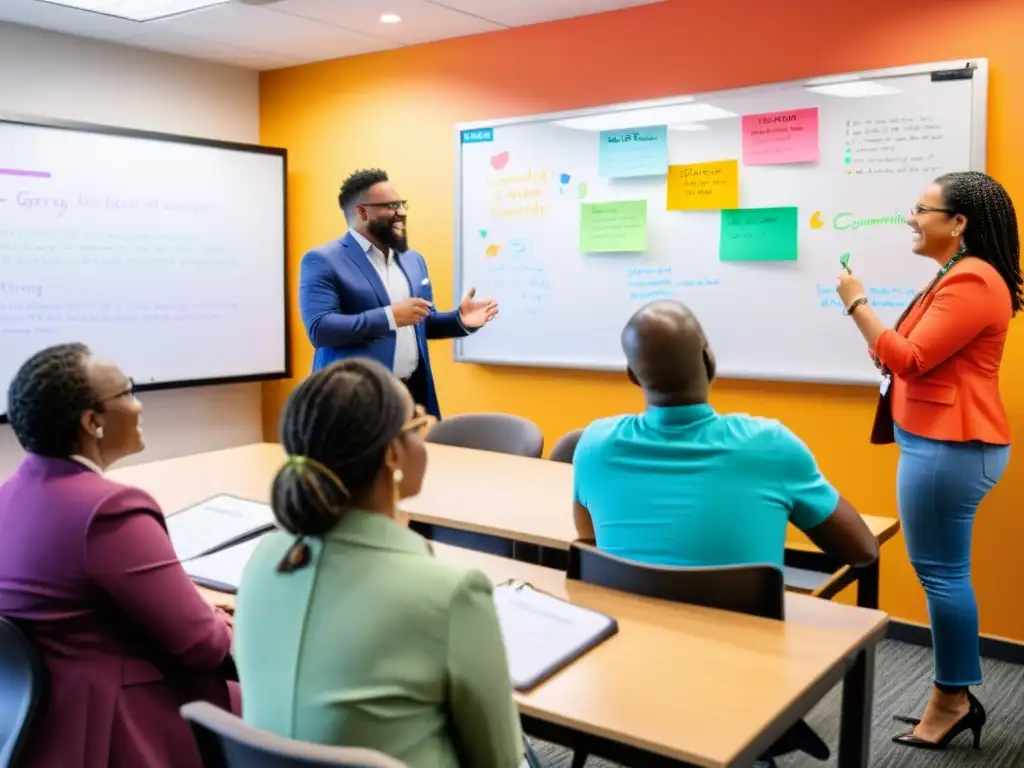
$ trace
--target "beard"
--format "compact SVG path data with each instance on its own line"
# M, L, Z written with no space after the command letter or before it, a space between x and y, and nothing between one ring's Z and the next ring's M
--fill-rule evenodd
M404 227L406 221L398 219L386 220L376 219L368 223L367 230L379 243L398 253L405 253L408 249L408 242L407 231ZM404 229L400 235L394 231L393 224L397 221L401 221Z

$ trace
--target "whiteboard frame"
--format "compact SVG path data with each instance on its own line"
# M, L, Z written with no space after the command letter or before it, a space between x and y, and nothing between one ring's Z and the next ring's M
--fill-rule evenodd
M503 127L527 123L556 121L621 111L670 106L722 94L761 93L803 86L825 79L851 77L876 80L968 68L973 68L972 83L970 170L985 172L987 161L987 126L989 63L987 58L976 57L869 70L821 75L741 87L674 95L670 97L626 102L556 112L525 115L516 117L458 123L454 127L455 161L455 183L453 293L457 300L462 295L463 275L462 186L462 132L466 130ZM466 356L461 339L455 338L453 346L453 362L494 366L582 371L623 371L622 367L603 364L588 365L575 362L555 363L482 359ZM741 371L720 371L720 379L753 380L863 386L877 386L877 382L867 383L860 379L825 378L796 373L773 374Z

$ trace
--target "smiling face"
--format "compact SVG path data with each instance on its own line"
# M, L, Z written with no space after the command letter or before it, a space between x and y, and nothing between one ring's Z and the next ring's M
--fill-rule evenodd
M944 196L942 187L934 182L924 190L913 208L908 220L908 224L914 232L912 250L919 255L927 256L943 263L953 256L957 251L963 238L963 233L967 222L964 216L954 211L949 205Z
M392 249L400 253L408 250L406 223L407 215L406 201L401 199L390 182L385 181L376 184L367 189L361 199L355 206L355 211L362 229L381 249Z

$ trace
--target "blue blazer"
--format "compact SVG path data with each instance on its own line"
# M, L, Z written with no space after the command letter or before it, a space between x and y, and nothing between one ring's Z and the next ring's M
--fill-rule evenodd
M299 298L300 311L308 337L315 348L313 371L325 367L336 361L352 357L370 357L393 371L397 334L390 329L386 308L390 301L384 285L365 252L349 233L341 238L311 250L304 255L300 267ZM440 418L440 411L430 364L427 340L468 336L457 311L439 312L432 307L429 317L414 326L420 359L426 383L426 391L419 394L418 401L435 417ZM425 260L418 252L408 251L398 256L398 263L409 282L411 296L425 299L433 304L433 293Z

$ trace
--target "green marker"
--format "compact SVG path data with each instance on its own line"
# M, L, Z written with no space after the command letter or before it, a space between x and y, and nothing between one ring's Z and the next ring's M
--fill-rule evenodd
M840 258L840 263L842 268L846 270L847 272L852 274L849 268L849 262L851 254L848 252L842 254Z

